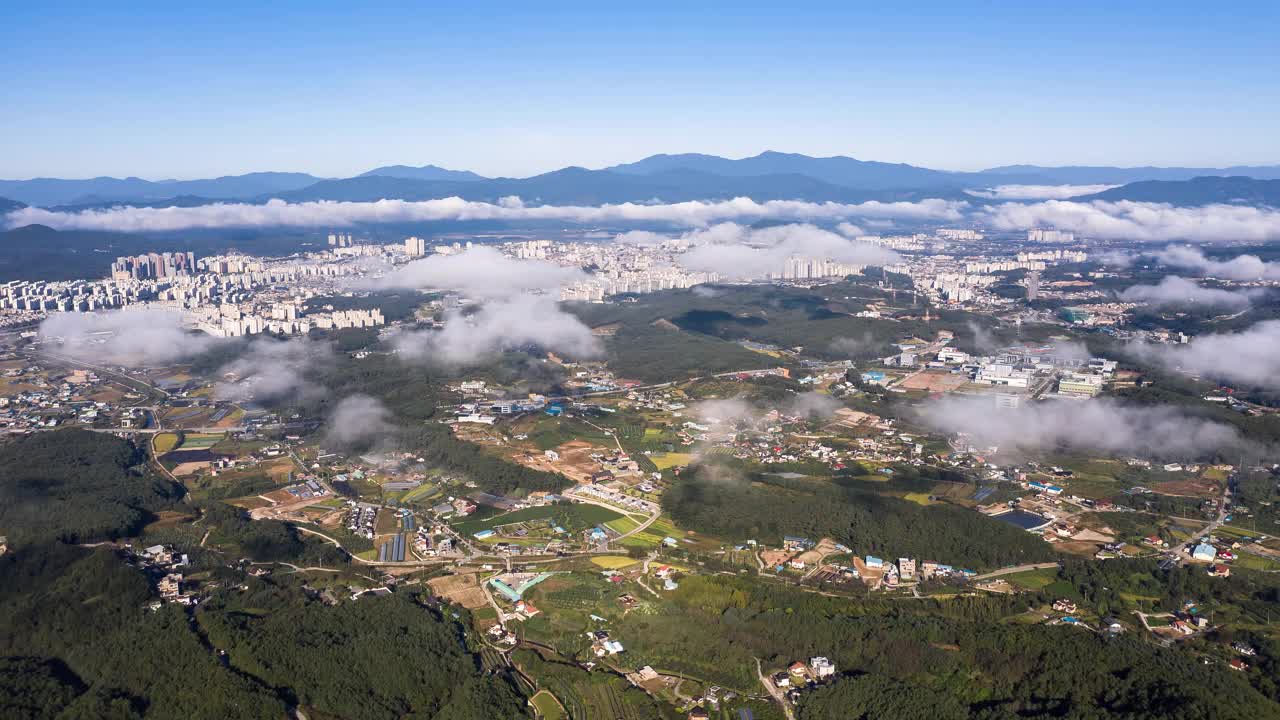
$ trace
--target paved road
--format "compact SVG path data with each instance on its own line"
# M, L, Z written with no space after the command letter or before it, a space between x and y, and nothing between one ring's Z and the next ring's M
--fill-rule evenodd
M1220 501L1220 506L1218 514L1215 519L1195 534L1195 536L1171 551L1180 558L1185 553L1189 554L1190 548L1197 544L1200 538L1210 535L1226 522L1226 517L1228 513L1228 501L1230 497L1230 489L1231 483L1229 479L1224 485L1224 489Z
M43 350L39 350L28 353L48 360L52 360L66 364L91 369L103 375L113 377L119 382L134 386L142 386L157 394L167 397L171 397L170 393L150 384L123 373L114 370L108 367L87 362L71 357Z
M757 674L760 681L772 698L781 705L787 720L795 720L794 712L786 699L785 694L763 675L761 662L759 658L755 658L757 669Z
M975 581L980 581L1005 575L1014 574L1033 570L1055 568L1060 567L1060 563L1056 562L1048 562L1044 563L1029 564L1004 568L980 575L972 579Z

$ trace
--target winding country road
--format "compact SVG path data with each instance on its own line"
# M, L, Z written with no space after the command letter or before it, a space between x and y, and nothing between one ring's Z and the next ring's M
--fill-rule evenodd
M778 688L763 674L761 662L759 658L754 658L757 666L757 674L760 681L772 698L779 703L787 719L788 720L796 720L793 709L787 701L784 693Z

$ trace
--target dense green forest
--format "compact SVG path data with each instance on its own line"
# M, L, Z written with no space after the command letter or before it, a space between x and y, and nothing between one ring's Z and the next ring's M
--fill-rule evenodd
M747 473L722 465L702 464L683 472L663 496L663 507L680 526L737 541L752 539L778 545L783 535L836 538L860 554L913 557L977 569L1051 560L1055 557L1049 546L1036 536L969 510L949 505L923 506L876 492L876 483L840 476L833 481L785 478L761 473Z
M173 506L183 495L182 487L151 472L145 465L145 454L129 442L104 434L71 429L30 435L0 446L0 527L13 543L55 539L71 542L89 542L136 534L155 511Z
M44 543L0 556L0 705L0 716L7 718L281 718L291 706L301 706L313 717L362 719L410 716L440 720L482 720L525 717L524 701L506 678L482 674L458 624L419 602L414 594L399 594L330 606L309 598L295 582L243 577L227 583L196 611L169 604L152 613L144 607L153 597L150 579L105 548L95 550Z
M1025 718L1234 719L1280 718L1280 706L1222 663L1202 664L1193 652L1157 646L1134 634L1108 636L1069 626L1001 622L1049 598L1034 594L1012 597L960 597L948 600L851 599L819 596L788 587L720 575L685 577L671 600L654 613L627 619L625 626L630 650L641 660L733 687L749 687L755 683L755 657L774 668L819 655L832 659L842 677L826 688L805 696L798 712L802 720L844 720L848 718L919 718L926 717L1001 719Z
M893 343L905 337L933 338L940 329L953 331L957 347L975 349L975 328L988 327L991 321L981 316L959 311L932 309L933 321L923 322L924 304L914 300L910 292L889 293L864 279L838 282L808 290L770 285L716 286L695 291L672 291L639 296L634 303L594 304L570 304L567 308L591 327L620 325L609 345L611 366L624 376L649 379L635 374L652 361L675 365L679 377L740 368L709 364L720 353L742 352L740 348L705 342L711 338L730 341L749 340L785 348L804 347L806 355L829 359L871 359L890 353ZM882 318L856 317L871 302L886 304ZM633 352L647 353L644 361L634 361L627 356ZM663 342L646 350L646 340ZM687 359L691 351L707 357ZM678 327L685 335L672 332ZM618 369L619 362L629 373Z

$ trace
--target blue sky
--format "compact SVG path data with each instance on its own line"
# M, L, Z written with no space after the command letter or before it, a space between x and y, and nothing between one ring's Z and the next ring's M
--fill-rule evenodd
M177 9L178 3L9 3L0 13L0 177L125 175L190 178L264 170L292 170L342 177L387 163L432 164L517 177L570 165L601 167L658 152L704 152L739 157L769 149L967 169L1013 163L1203 165L1280 163L1280 46L1274 35L1280 4L1120 3L912 3L682 4L644 3L643 9L609 10L608 4L460 3L406 6L316 2L220 3L205 9Z

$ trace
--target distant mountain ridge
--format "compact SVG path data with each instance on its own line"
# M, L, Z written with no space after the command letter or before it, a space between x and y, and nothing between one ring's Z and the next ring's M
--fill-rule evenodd
M702 154L654 155L633 163L614 166L605 170L618 173L647 175L681 169L694 170L712 174L733 177L792 174L803 175L836 185L865 190L936 187L961 188L968 182L968 174L935 170L910 165L859 160L842 156L817 158L799 154L766 151L758 155L737 160Z
M1261 180L1280 179L1280 165L1238 166L1224 168L1146 167L1065 166L1053 167L1029 165L1009 165L983 170L978 174L997 184L1004 184L1016 181L1006 179L1012 177L1020 178L1015 182L1023 182L1026 177L1037 177L1040 184L1107 184L1120 185L1137 182L1158 180L1165 181L1186 181L1209 176L1243 176Z
M417 167L404 165L394 165L381 167L362 173L355 177L364 177L375 176L422 180L475 181L488 179L473 172L452 170L429 164Z
M1112 167L1009 165L976 172L951 172L904 164L862 160L844 156L818 157L770 151L739 160L698 153L653 155L637 161L601 169L570 167L525 178L487 178L473 172L435 166L387 165L347 178L326 179L303 173L264 172L187 181L122 178L0 180L0 195L18 203L68 210L108 207L125 204L156 207L200 205L228 201L260 203L275 197L290 201L324 200L361 201L384 199L423 200L456 196L469 200L490 201L515 194L528 202L555 204L587 204L663 201L714 200L745 196L761 201L778 199L841 202L909 200L940 198L984 202L961 191L1005 185L1122 184L1126 186L1088 197L1092 199L1159 197L1179 205L1273 197L1267 187L1250 187L1242 180L1280 180L1280 166L1256 166L1218 170L1210 168L1116 168ZM1183 182L1187 186L1145 186L1128 189L1128 183ZM1207 176L1235 184L1206 182Z
M119 200L157 200L186 195L222 199L238 199L267 193L297 189L316 183L321 178L304 173L278 172L256 172L243 175L182 181L174 180L151 181L136 177L123 178L101 177L80 180L51 178L37 178L29 180L0 180L0 195L31 205L44 206L78 204Z
M433 181L371 176L321 182L308 188L276 195L282 199L295 202L321 200L370 201L386 198L420 201L454 196L473 201L496 202L504 197L517 196L530 204L592 205L658 201L662 202L711 201L750 197L758 201L801 199L817 202L857 203L872 200L888 201L943 197L963 198L959 190L936 192L913 190L866 190L835 185L806 175L784 174L739 177L729 177L681 168L644 175L571 167L527 178L502 178L473 181Z
M1172 205L1185 206L1213 204L1234 204L1256 206L1280 207L1280 179L1259 179L1237 176L1205 176L1183 181L1156 180L1135 182L1101 192L1072 198L1078 201L1090 201L1094 200L1115 201L1125 200L1138 202L1167 203Z

